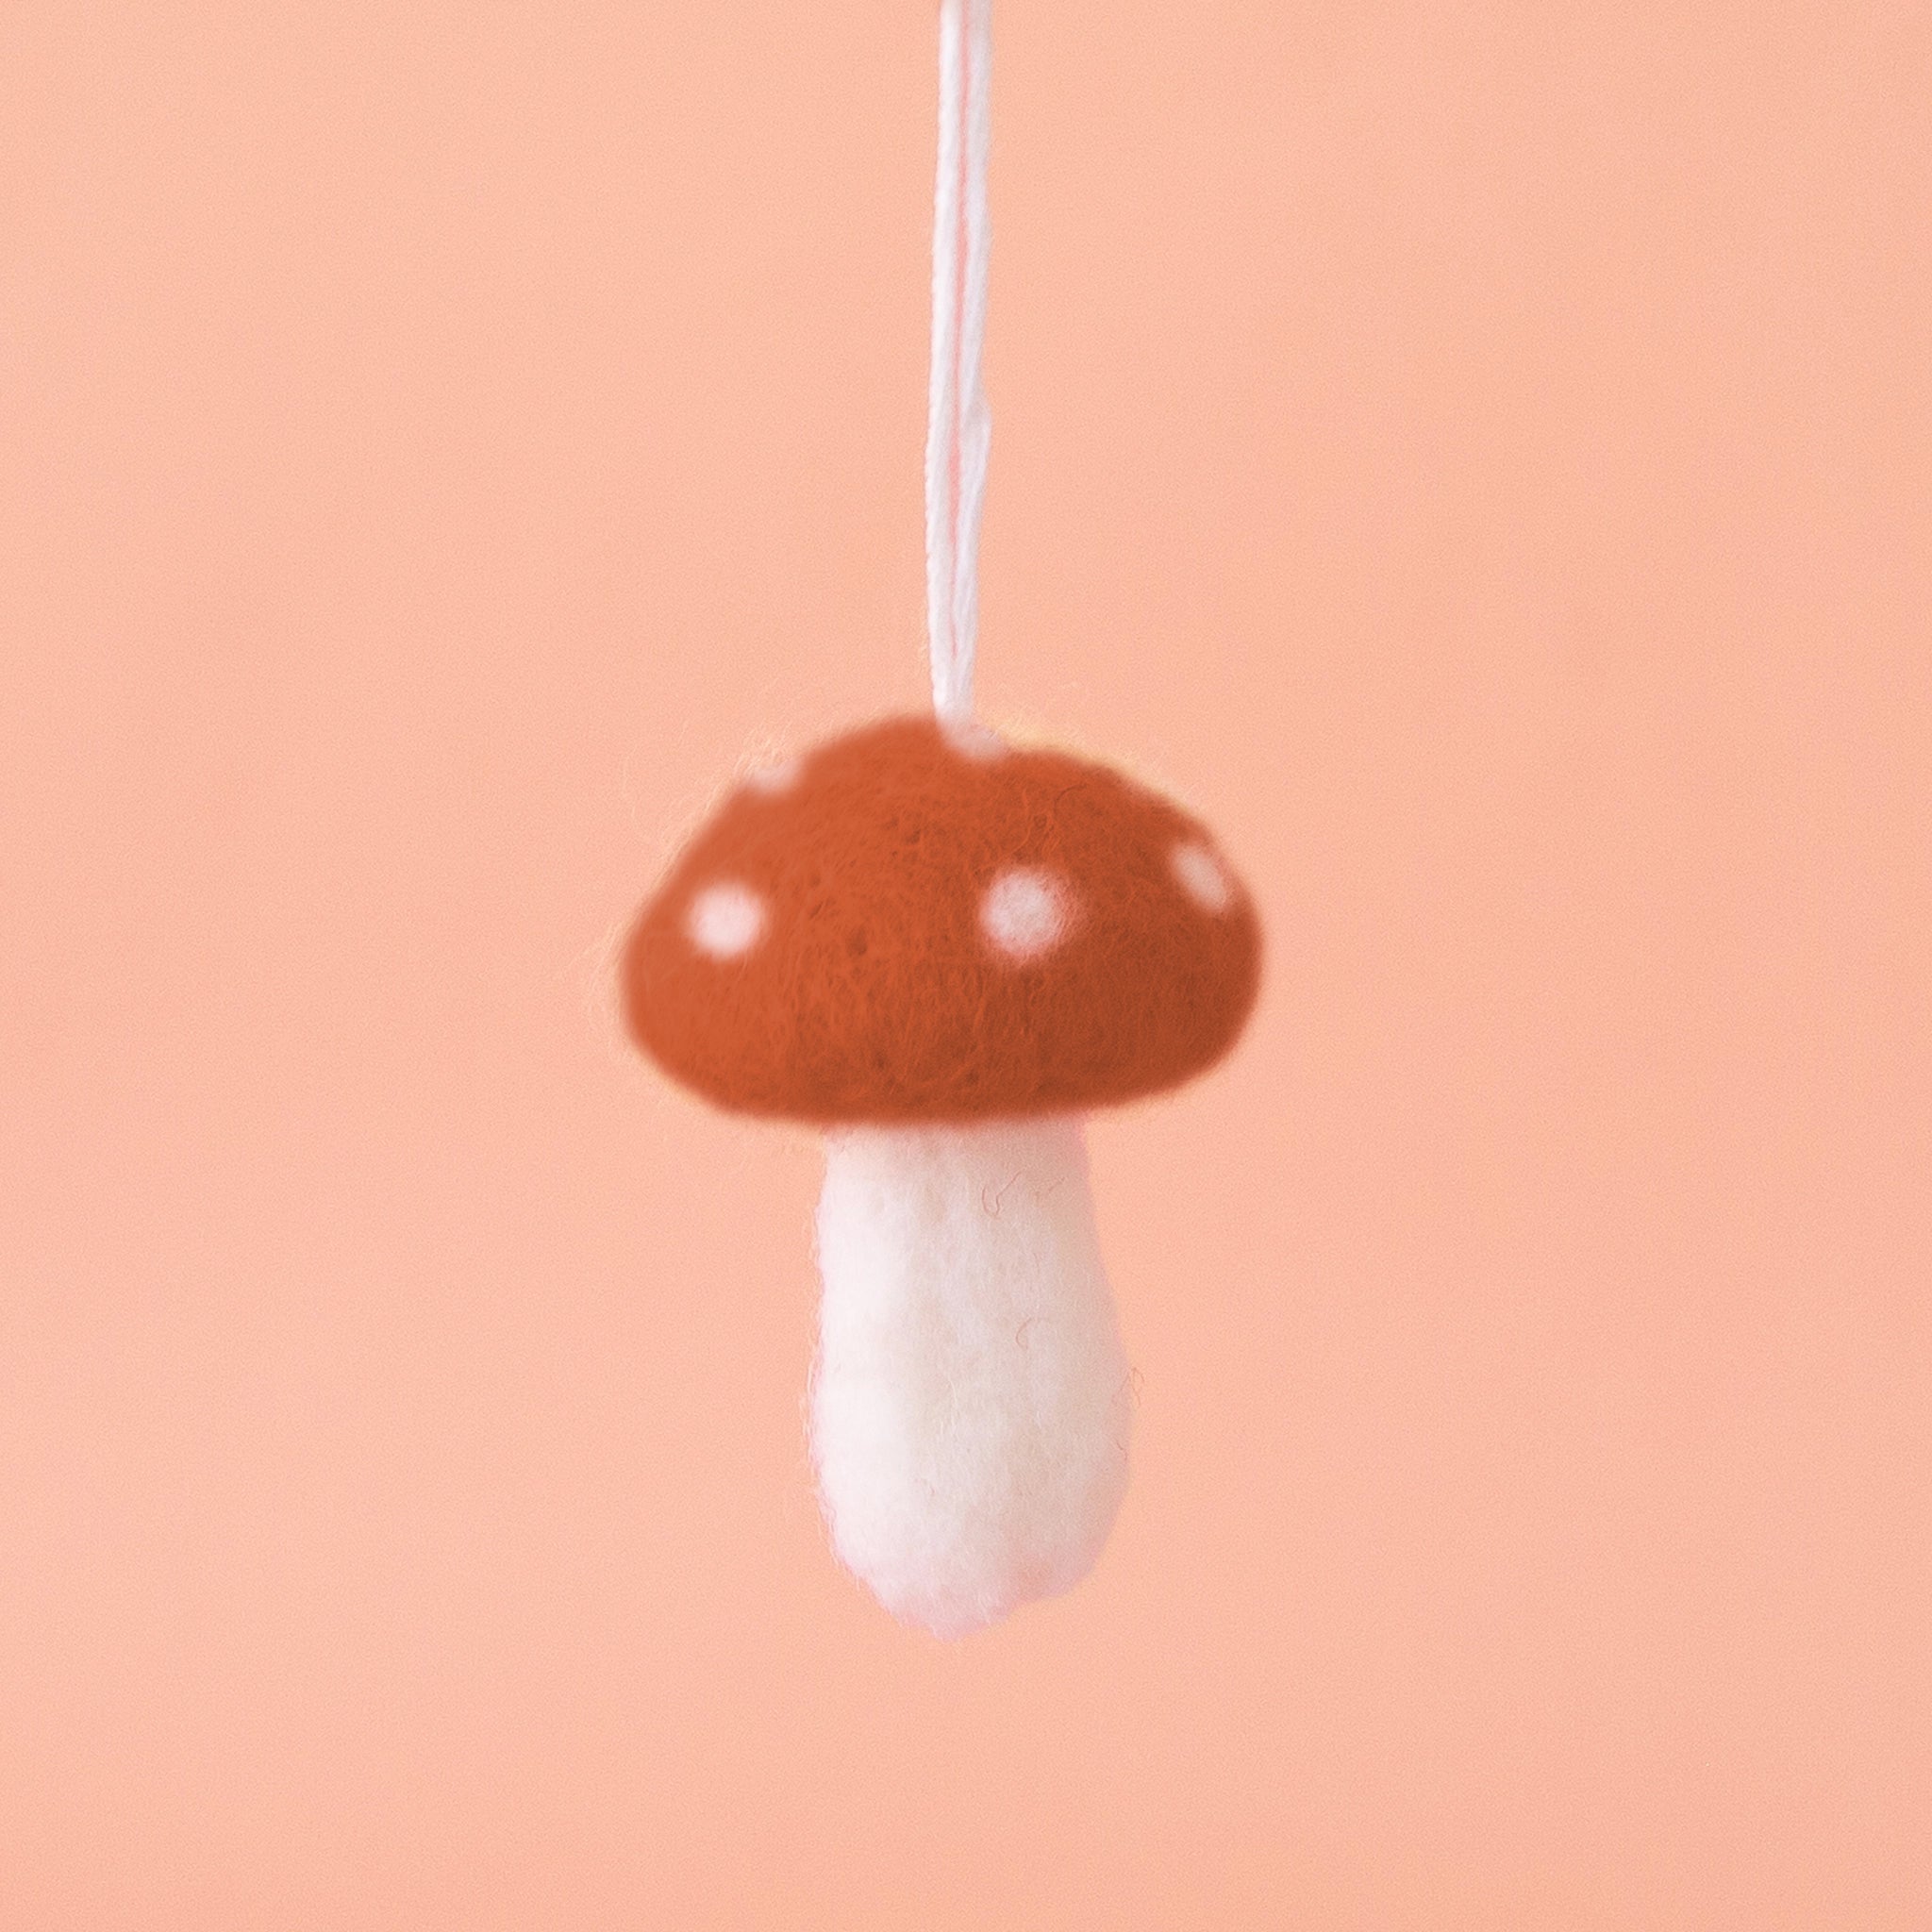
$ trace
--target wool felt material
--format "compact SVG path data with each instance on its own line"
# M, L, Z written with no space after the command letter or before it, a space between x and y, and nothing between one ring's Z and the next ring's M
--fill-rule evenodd
M824 1291L811 1400L813 1454L826 1522L839 1556L899 1618L956 1637L1074 1585L1097 1558L1125 1487L1132 1393L1095 1234L1079 1110L1171 1088L1217 1061L1238 1037L1257 994L1261 938L1253 904L1203 825L1121 774L1060 751L1017 749L973 721L979 535L991 429L982 371L989 281L991 0L941 0L941 114L926 475L928 642L936 719L887 719L746 776L674 863L631 932L621 971L625 1017L638 1042L673 1077L724 1108L815 1122L830 1129L816 1234Z
M1062 751L1015 748L982 727L906 716L860 727L736 789L676 860L634 927L622 966L625 1018L637 1041L671 1076L729 1110L824 1124L965 1122L1085 1109L1166 1090L1210 1066L1233 1044L1255 1001L1260 967L1260 928L1248 894L1198 821L1117 772Z
M837 1555L895 1617L951 1639L997 1622L1025 1602L1065 1591L1086 1574L1104 1544L1127 1484L1131 1387L1096 1239L1082 1131L1072 1119L972 1126L841 1129L831 1134L816 1233L824 1291L810 1407L813 1454L826 1522Z

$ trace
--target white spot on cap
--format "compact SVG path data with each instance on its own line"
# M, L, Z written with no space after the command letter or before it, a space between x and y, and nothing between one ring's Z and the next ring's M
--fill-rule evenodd
M711 885L694 896L686 917L686 932L692 945L707 956L721 960L738 958L748 952L761 937L766 922L766 907L760 896L742 884L734 881Z
M804 764L802 758L791 757L759 761L744 774L743 785L748 790L765 796L782 795L795 790L803 775Z
M1072 908L1069 892L1054 874L1040 868L1012 868L998 875L981 902L980 924L991 944L1009 959L1022 963L1041 958L1062 942L1072 928Z
M1223 864L1208 846L1194 840L1176 844L1171 855L1171 867L1177 880L1189 896L1205 910L1214 914L1224 913L1234 901L1234 887Z
M1008 756L1009 748L1004 739L988 727L969 718L953 718L941 721L940 728L947 742L956 753L972 761L981 763L994 762Z

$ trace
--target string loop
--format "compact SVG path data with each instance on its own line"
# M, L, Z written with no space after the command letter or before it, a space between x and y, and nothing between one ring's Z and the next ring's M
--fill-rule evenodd
M978 553L991 445L991 413L984 388L983 364L990 275L989 165L991 142L991 0L941 0L939 150L933 254L932 350L925 473L925 514L928 644L935 710L942 717L971 716L978 625Z

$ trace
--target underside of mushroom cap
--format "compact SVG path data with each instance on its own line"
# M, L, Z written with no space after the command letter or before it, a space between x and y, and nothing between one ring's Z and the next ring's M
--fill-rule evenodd
M1059 751L1011 748L986 730L900 717L864 727L751 777L729 796L675 861L631 933L622 971L626 1020L637 1041L673 1077L726 1109L824 1124L947 1122L1078 1110L1137 1098L1178 1084L1218 1060L1239 1035L1257 992L1261 935L1251 901L1201 824L1117 772Z

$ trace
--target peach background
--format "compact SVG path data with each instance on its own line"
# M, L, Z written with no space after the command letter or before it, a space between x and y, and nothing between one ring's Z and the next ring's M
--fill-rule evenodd
M1143 1396L1137 1486L1100 1574L1076 1596L956 1650L898 1632L834 1570L820 1542L798 1425L812 1321L810 1143L708 1118L658 1088L613 1034L606 951L674 838L746 749L921 698L919 508L933 21L911 0L261 5L12 0L0 13L0 1924L24 1928L1582 1926L1901 1928L1932 1924L1932 18L1918 2L1002 0L985 704L1151 769L1219 825L1271 918L1272 981L1242 1055L1206 1086L1096 1131L1100 1206Z

